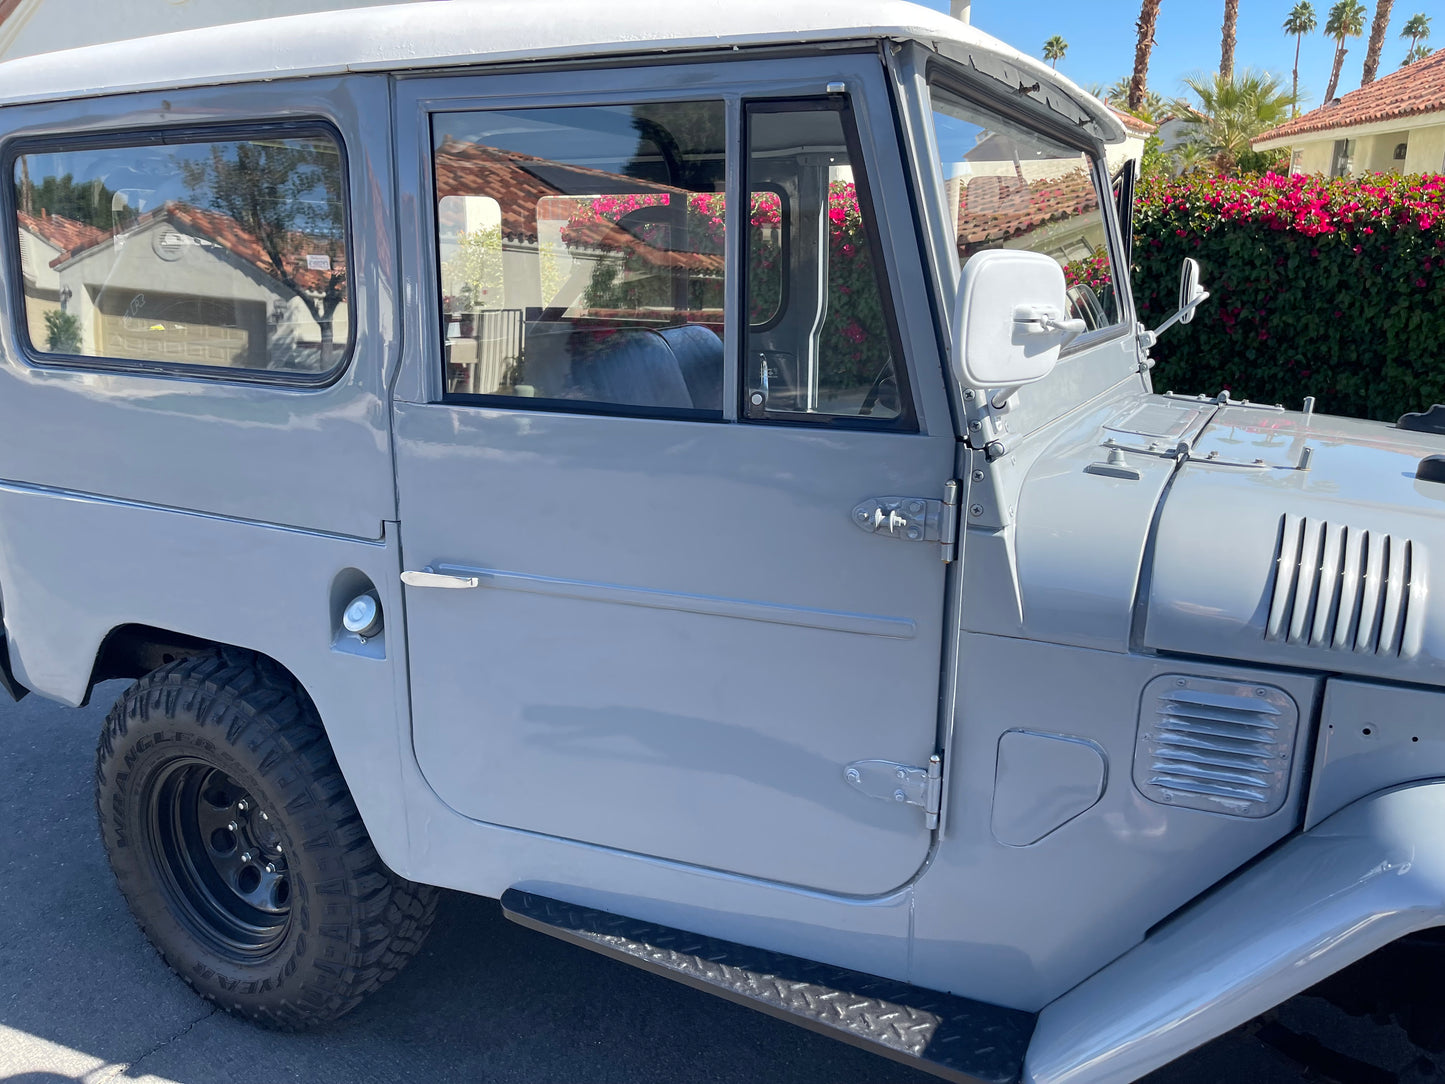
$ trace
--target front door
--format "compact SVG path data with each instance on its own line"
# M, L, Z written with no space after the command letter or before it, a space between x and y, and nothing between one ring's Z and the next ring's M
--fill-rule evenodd
M880 496L939 500L952 473L955 445L888 103L875 54L810 64L795 61L592 73L576 84L598 88L592 101L557 94L566 78L464 77L403 84L400 117L418 132L416 276L425 284L408 362L416 392L399 391L394 416L403 551L409 580L406 597L415 756L431 785L449 805L474 820L836 893L879 894L906 882L926 858L931 839L920 808L869 797L844 777L849 762L877 759L924 766L936 747L946 568L939 545L868 530L855 520ZM826 93L843 72L848 93Z

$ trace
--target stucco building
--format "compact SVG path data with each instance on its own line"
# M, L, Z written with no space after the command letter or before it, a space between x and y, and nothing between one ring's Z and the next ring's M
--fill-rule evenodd
M1362 176L1368 173L1445 173L1445 49L1265 133L1252 141L1256 151L1290 150L1292 172L1332 176Z

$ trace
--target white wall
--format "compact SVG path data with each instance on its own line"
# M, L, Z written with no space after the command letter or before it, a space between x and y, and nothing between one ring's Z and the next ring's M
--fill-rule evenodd
M1334 138L1297 144L1293 149L1299 153L1299 159L1294 165L1294 171L1308 175L1317 174L1328 175L1331 166L1334 146Z
M1406 173L1445 173L1445 122L1428 127L1418 128L1409 133L1409 150L1405 168Z
M1355 138L1356 145L1352 161L1352 174L1358 177L1370 172L1419 173L1437 174L1445 172L1445 117L1436 115L1426 119L1433 123L1410 129L1365 135ZM1299 156L1293 171L1308 174L1328 174L1332 164L1337 132L1327 132L1304 138L1291 148ZM1407 158L1402 162L1394 159L1394 150L1401 143L1407 143Z
M415 0L23 0L0 27L0 60L85 45L247 20ZM442 0L420 0L420 2L446 2Z

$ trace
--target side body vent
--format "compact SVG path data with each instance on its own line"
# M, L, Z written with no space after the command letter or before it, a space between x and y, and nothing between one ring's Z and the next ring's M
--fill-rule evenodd
M1294 700L1281 689L1176 674L1157 677L1144 688L1134 765L1134 784L1148 798L1156 803L1260 819L1278 811L1285 801L1292 773L1299 714Z
M1427 565L1421 546L1411 540L1287 514L1282 517L1265 639L1289 644L1387 657L1414 658L1421 650Z

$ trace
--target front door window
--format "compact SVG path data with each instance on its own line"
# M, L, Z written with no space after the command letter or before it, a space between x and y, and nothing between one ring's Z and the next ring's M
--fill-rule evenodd
M529 399L539 408L720 417L721 412L725 210L724 106L721 102L494 110L439 114L432 125L446 387L448 396Z

